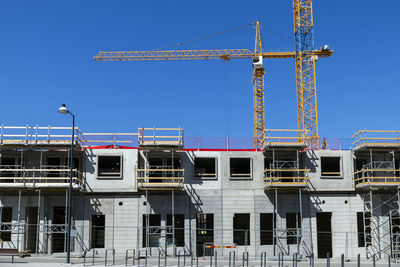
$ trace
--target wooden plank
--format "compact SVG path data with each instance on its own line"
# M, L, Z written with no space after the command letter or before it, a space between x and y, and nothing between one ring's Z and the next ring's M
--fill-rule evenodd
M303 132L307 131L307 132L310 130L298 129L265 129L265 132Z
M135 179L140 180L154 179L165 180L184 180L184 177L138 177Z
M265 172L269 171L271 172L276 171L291 172L291 171L295 172L300 171L304 172L308 172L311 170L309 169L265 169L264 173Z
M400 170L400 169L364 169L360 170L353 173L356 174L363 172L382 172L380 171L387 172L399 172Z
M311 178L309 177L267 177L263 179L264 181L273 180L299 180L303 179L304 180L308 180Z
M173 171L182 172L185 170L183 169L137 169L138 172L149 171L161 171L159 172L164 171Z

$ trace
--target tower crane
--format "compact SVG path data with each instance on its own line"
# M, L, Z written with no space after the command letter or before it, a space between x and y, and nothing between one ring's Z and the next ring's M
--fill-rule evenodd
M262 148L265 138L264 83L265 68L263 66L263 58L295 58L296 76L297 111L299 138L306 140L310 148L317 148L319 143L315 70L315 62L320 57L329 57L334 52L326 46L319 50L315 50L313 46L313 29L312 0L293 0L293 9L295 44L295 51L283 52L262 52L261 28L259 20L255 24L256 31L255 40L255 47L253 52L247 49L227 49L205 50L164 50L142 51L118 51L108 52L102 51L94 56L94 60L99 61L138 61L161 60L187 60L210 59L220 59L224 60L248 58L252 59L253 65L253 72L252 76L253 84L253 109L254 139L255 149Z

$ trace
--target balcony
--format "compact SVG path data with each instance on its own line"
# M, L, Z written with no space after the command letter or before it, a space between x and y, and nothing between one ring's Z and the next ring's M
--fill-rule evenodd
M184 183L184 169L175 169L163 167L161 168L137 169L137 183L138 189L145 190L182 190Z
M305 189L308 187L310 178L308 175L309 169L304 169L298 168L298 161L274 161L270 169L265 169L263 178L264 184L265 189Z
M354 172L354 177L355 187L358 189L369 189L373 188L377 189L382 188L398 188L400 185L400 169L396 169L393 161L373 161L369 163L364 165L363 165L361 170Z
M66 166L42 166L42 168L23 168L19 165L0 165L0 188L5 189L65 189L69 188L70 174L70 169ZM78 190L82 189L83 185L83 180L81 177L81 173L77 169L73 169L73 173L72 181L73 189Z
M399 130L392 131L378 130L362 130L351 136L355 139L352 144L353 146L353 150L358 150L368 148L400 148L400 143Z

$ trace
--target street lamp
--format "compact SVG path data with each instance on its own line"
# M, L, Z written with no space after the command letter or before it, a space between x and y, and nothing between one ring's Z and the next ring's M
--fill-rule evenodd
M73 160L74 138L75 118L74 114L71 113L65 105L66 104L62 104L62 105L58 110L59 113L64 114L70 114L72 117L72 136L71 140L70 159L70 172L69 187L68 194L67 221L67 237L66 244L67 248L66 263L70 263L70 255L71 227L71 220L72 198L72 184Z

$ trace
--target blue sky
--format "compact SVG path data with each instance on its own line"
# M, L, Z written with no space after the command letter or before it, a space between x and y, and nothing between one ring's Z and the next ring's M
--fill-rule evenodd
M76 115L78 125L84 132L136 132L138 127L184 127L186 136L253 137L251 62L244 59L232 60L228 63L218 60L147 62L96 62L91 58L99 51L128 50L151 50L251 23L259 19L266 27L262 28L264 51L294 50L293 33L292 0L271 1L144 1L112 0L59 1L43 0L33 1L5 0L0 2L0 27L1 37L0 86L2 93L0 112L2 125L43 125L66 126L70 124L69 118L56 113L60 104L65 102ZM319 60L316 66L320 135L328 137L349 137L359 129L397 129L399 125L399 93L400 54L396 51L400 40L398 14L400 1L389 0L379 4L375 1L337 1L314 1L314 34L316 47L327 44L334 48L333 57ZM266 75L265 84L266 128L297 128L294 59L273 59L265 61ZM247 48L252 50L254 46L254 28L248 27L237 31L183 46L176 49L202 49ZM287 37L283 39L266 28L272 28Z

